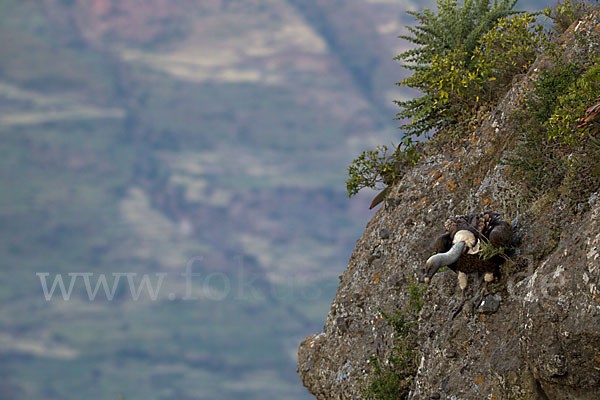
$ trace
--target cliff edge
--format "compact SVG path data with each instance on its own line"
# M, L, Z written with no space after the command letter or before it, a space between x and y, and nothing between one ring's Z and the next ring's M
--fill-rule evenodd
M514 116L540 72L554 67L547 58L539 58L525 76L520 77L494 110L485 119L473 136L451 150L424 158L397 183L357 244L343 275L323 331L305 338L298 348L298 370L303 383L318 399L361 399L372 368L370 358L374 355L384 359L393 349L394 331L381 314L391 313L407 304L410 283L423 274L425 261L431 254L431 242L444 230L443 223L447 217L489 211L501 212L505 220L511 222L519 243L510 272L505 270L501 284L495 286L492 294L482 299L477 297L479 277L470 274L464 307L455 274L451 271L438 273L426 288L418 321L417 371L410 388L409 399L600 399L600 194L597 187L585 200L569 207L569 192L525 201L506 164L499 162L514 153L521 130ZM564 58L583 51L581 38L599 30L600 12L596 11L569 28L563 36L561 48Z

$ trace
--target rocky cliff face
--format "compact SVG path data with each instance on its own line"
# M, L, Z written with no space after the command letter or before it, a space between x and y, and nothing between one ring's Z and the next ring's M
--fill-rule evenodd
M407 286L412 278L422 274L432 240L443 231L443 222L447 217L489 210L504 213L504 218L512 223L520 244L515 257L518 261L494 294L476 301L480 277L470 275L464 307L455 274L451 271L438 273L426 289L423 308L419 316L419 366L409 399L599 399L600 394L600 194L596 192L574 212L565 212L564 194L555 198L542 198L524 206L517 186L511 181L507 166L498 162L513 151L520 131L511 117L539 72L553 65L542 58L509 92L472 137L461 148L427 157L403 177L359 240L343 276L322 333L307 336L300 345L298 369L304 385L319 399L357 399L368 376L370 355L390 353L393 331L379 313L401 308L407 301ZM564 37L565 57L579 51L577 38L599 29L600 12L569 28Z

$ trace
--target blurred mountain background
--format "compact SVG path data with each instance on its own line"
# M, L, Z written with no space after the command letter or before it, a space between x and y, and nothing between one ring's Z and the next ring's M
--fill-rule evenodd
M408 44L397 38L413 20L405 10L419 10L435 2L375 0L0 0L0 399L174 399L309 399L296 374L296 349L301 337L320 330L346 263L370 216L370 192L348 200L344 183L347 165L364 149L398 141L393 100L415 95L394 85L406 74L393 59ZM44 296L39 273L47 273L49 287L59 273L69 285L69 273L90 273L93 286L101 273L113 284L115 273L130 273L137 285L146 273L154 287L165 273L156 301L146 294L135 301L124 279L117 284L114 300L108 301L102 290L91 302L82 281L75 284L71 298L65 302L57 291L50 302ZM540 1L528 1L518 6L533 9L550 5ZM193 289L180 274L194 270Z

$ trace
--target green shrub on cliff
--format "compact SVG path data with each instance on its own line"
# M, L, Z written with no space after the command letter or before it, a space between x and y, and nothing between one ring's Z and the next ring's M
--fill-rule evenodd
M422 12L409 12L421 24L409 28L413 36L400 36L417 46L399 55L397 59L406 63L402 66L414 72L412 76L403 80L399 85L419 90L423 95L415 99L395 102L402 108L397 117L410 122L400 127L405 131L405 136L426 134L456 122L464 112L473 106L471 98L476 98L479 91L492 76L481 68L489 63L482 59L474 57L474 53L479 46L482 38L486 33L496 26L499 20L511 14L517 0L504 0L492 3L488 0L465 0L461 7L456 0L438 0L438 14L426 9Z
M487 0L465 0L461 7L456 0L439 0L437 14L427 9L421 13L409 12L421 24L410 28L414 36L400 36L417 46L399 55L397 59L406 62L404 67L413 71L413 75L398 84L418 90L424 94L416 99L396 102L402 109L397 118L411 121L399 127L404 131L400 146L390 157L380 148L363 152L348 168L349 177L346 183L349 196L355 195L363 187L376 188L379 183L390 185L402 176L403 170L415 164L420 155L420 150L415 144L412 138L441 131L444 127L455 126L463 128L446 130L446 135L459 131L466 135L473 116L478 115L480 109L489 109L507 91L514 76L526 72L547 41L541 26L536 24L535 15L524 13L511 16L516 1L505 0L492 3Z

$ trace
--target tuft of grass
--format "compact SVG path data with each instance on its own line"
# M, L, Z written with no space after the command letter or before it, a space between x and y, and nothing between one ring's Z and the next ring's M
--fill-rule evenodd
M591 2L584 0L565 0L561 1L557 1L556 7L548 7L542 13L553 21L553 30L558 34L560 34L567 30L575 21L579 20L591 11L593 10L594 6Z
M488 241L482 240L480 244L479 257L485 261L489 260L494 257L498 256L502 257L506 261L510 261L508 254L512 249L512 247L497 247Z
M570 61L556 60L556 68L541 73L526 101L526 106L517 117L523 131L514 155L503 162L512 166L515 180L521 182L527 196L532 200L555 192L566 203L568 212L576 214L579 203L584 203L592 192L600 185L600 148L596 131L591 127L582 126L581 121L586 115L585 110L596 103L600 89L600 60L598 48ZM591 44L588 48L595 49Z
M394 400L407 398L417 371L417 354L419 346L417 334L417 325L418 317L423 305L423 297L425 290L425 286L420 284L413 278L407 286L408 298L408 303L402 310L396 311L391 315L384 312L380 309L379 311L388 324L394 328L393 348L387 358L382 359L376 355L370 356L369 363L372 367L369 384L362 388L362 395L364 399L381 400Z

